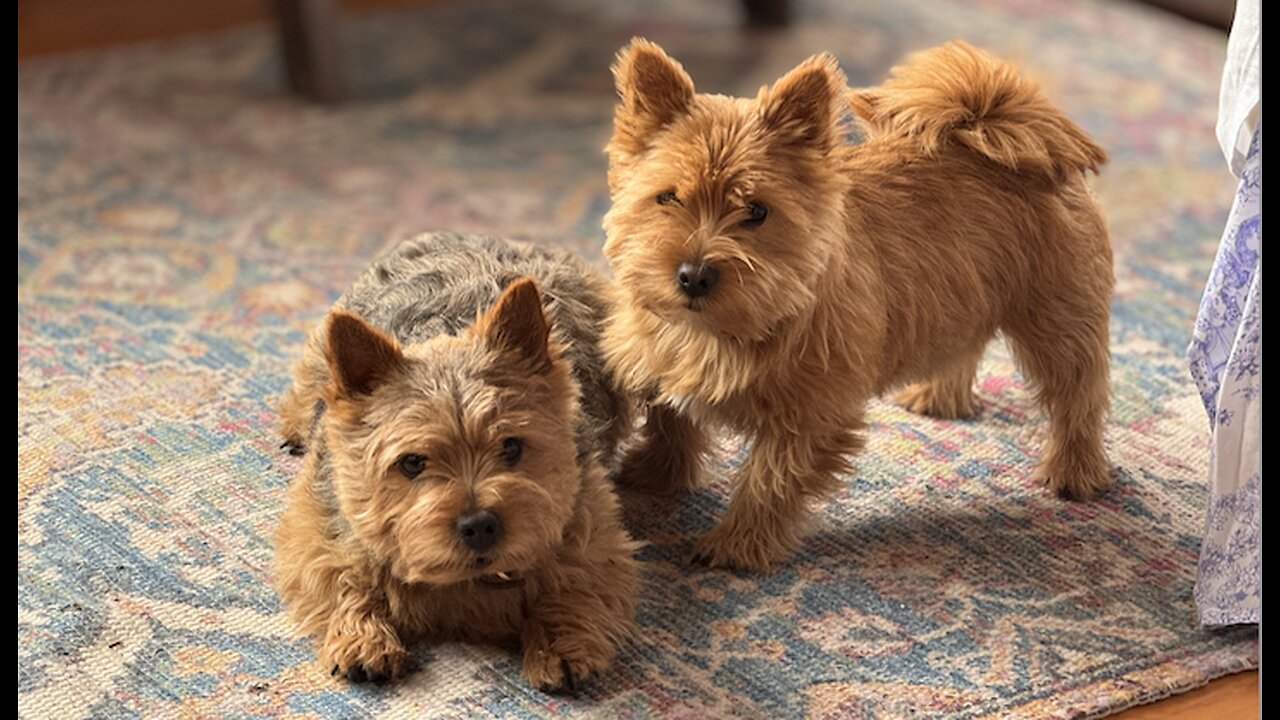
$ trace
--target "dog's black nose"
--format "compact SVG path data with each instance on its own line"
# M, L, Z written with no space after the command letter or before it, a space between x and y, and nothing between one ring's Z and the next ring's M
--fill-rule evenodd
M710 293L718 281L719 273L715 266L709 263L699 261L681 263L677 270L677 280L680 290L691 299L702 297Z
M500 538L502 534L502 524L500 518L493 512L486 510L461 515L456 522L456 529L463 542L471 549L477 551L483 551L492 547Z

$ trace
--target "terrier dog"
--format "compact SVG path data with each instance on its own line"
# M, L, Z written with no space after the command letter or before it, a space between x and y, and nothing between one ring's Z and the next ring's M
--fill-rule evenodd
M488 238L436 234L407 241L369 268L340 300L305 348L295 383L281 404L281 429L288 446L305 454L299 475L291 484L276 542L276 583L295 623L318 640L322 665L352 681L384 682L411 669L406 642L421 637L521 643L524 675L536 688L565 690L606 667L632 630L637 582L636 545L620 525L617 498L605 475L620 436L630 431L629 402L604 373L598 333L607 304L608 280L569 255L516 246Z
M1050 434L1036 477L1063 498L1087 499L1107 489L1111 477L1101 438L1108 407L1108 304L1114 281L1106 222L1085 178L1107 160L1104 151L1007 64L958 40L916 55L881 86L851 91L831 55L812 56L752 99L696 93L688 73L657 46L639 38L622 50L613 68L619 96L608 153L612 208L605 214L605 252L623 296L605 327L606 361L621 381L652 400L640 441L623 461L619 482L653 491L678 491L696 484L707 425L725 425L749 435L754 444L739 471L726 517L696 544L695 559L714 565L765 571L794 545L809 500L832 494L851 454L861 450L867 399L897 387L907 409L942 418L969 417L975 410L972 387L983 350L999 329L1007 337L1050 420ZM847 145L840 117L851 108L865 130L862 144Z

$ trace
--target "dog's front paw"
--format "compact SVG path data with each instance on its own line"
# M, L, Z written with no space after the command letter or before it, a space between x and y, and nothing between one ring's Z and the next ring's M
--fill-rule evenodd
M590 634L576 635L571 632L558 633L543 626L539 622L526 627L523 637L523 673L532 686L549 693L566 693L576 694L587 680L607 667L613 655L612 645L604 638Z
M403 646L394 632L383 623L370 619L340 629L331 628L320 651L321 665L329 667L331 675L344 677L351 682L383 684L410 672L414 666L413 659Z
M582 686L598 669L589 661L583 658L572 659L559 655L548 649L541 649L533 651L526 650L523 659L523 671L530 684L546 693L563 693L576 694Z
M761 573L769 572L775 564L788 554L789 541L774 537L761 527L744 530L741 526L723 523L696 541L692 558L693 562L715 568L729 568Z

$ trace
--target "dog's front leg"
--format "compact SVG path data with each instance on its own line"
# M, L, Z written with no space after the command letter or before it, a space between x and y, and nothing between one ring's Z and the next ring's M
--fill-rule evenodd
M581 683L607 667L616 653L619 642L628 632L629 620L596 595L595 591L609 591L601 587L584 588L585 592L567 592L543 599L531 610L521 634L523 672L530 684L546 692L577 692Z
M413 662L390 618L390 612L384 591L377 584L376 573L350 569L342 575L332 598L328 626L319 650L319 657L322 667L330 667L332 675L346 677L349 681L381 683L398 677L412 669Z
M848 469L848 456L861 450L864 443L859 431L863 426L862 420L851 420L837 428L823 427L801 433L774 424L760 429L747 458L737 473L728 511L717 526L696 542L694 560L715 567L728 567L760 572L768 571L797 544L811 499L826 497L838 487L838 475ZM789 423L794 427L804 427L804 423Z
M637 567L631 556L635 546L621 534L610 532L614 537L595 540L575 557L561 557L557 565L546 570L538 594L530 601L521 635L524 673L531 685L549 692L576 692L581 683L609 666L619 647L633 631L635 598L638 593Z

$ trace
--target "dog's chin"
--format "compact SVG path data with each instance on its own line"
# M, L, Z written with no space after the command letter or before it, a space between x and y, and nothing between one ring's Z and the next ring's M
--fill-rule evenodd
M449 586L474 581L482 581L489 577L510 576L520 576L519 572L512 570L488 569L430 568L428 569L415 569L403 575L401 579L407 584L439 586Z
M681 299L655 303L640 303L642 307L667 325L684 328L723 340L729 340L743 345L767 341L787 318L770 319L767 323L754 318L746 318L740 313L735 313L730 301L711 298Z
M506 576L519 576L524 568L519 568L513 563L494 558L472 558L461 558L455 563L451 563L446 566L413 567L397 573L405 583L444 586L474 581L483 581L491 577Z
M649 306L649 310L666 324L676 326L685 326L712 333L716 332L715 323L709 312L709 303L704 300L681 300Z
M499 585L511 578L519 578L529 573L548 550L531 551L527 548L513 548L507 551L486 554L460 553L444 562L412 564L407 562L397 563L391 571L407 584L423 584L441 586L470 582L475 582L482 585Z

